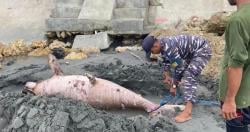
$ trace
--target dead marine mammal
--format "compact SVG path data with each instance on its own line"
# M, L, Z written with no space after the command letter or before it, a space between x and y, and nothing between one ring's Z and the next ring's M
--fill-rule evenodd
M51 78L37 82L28 82L26 83L24 91L29 91L36 95L42 96L46 96L61 95L66 98L70 98L76 100L82 101L89 104L94 107L110 109L115 108L133 108L142 109L149 112L155 109L158 105L144 98L140 95L135 93L134 92L123 87L110 81L104 79L98 78L88 74L84 75L63 75L63 72L60 67L56 59L53 55L49 55L49 64L54 74ZM166 110L173 109L176 107L182 108L183 110L184 106L174 105L166 105L157 111Z

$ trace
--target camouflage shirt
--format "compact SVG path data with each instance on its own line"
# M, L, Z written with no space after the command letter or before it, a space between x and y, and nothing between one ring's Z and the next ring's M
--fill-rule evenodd
M208 42L204 38L196 36L184 35L179 35L177 36L173 36L165 38L160 39L160 43L163 49L161 53L162 54L163 62L163 70L166 71L170 72L174 80L174 82L179 81L181 80L182 74L185 69L186 69L188 64L192 58L204 55L206 56L207 55L211 56L211 52L203 52L205 47L210 49L207 51L211 51Z

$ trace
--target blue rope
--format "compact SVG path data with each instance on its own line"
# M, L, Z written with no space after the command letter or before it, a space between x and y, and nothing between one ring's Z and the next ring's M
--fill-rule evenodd
M183 98L184 97L179 94L175 95L177 96L168 95L163 98L160 102L160 106L162 106L166 104L170 104L179 105L186 103L185 102ZM211 100L205 100L199 99L201 100L197 100L196 104L198 105L207 106L216 106L220 107L220 103L219 101Z

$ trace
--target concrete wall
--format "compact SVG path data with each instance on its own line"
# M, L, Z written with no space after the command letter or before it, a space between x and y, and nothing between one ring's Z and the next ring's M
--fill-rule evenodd
M8 42L19 39L23 39L27 41L31 41L37 39L43 39L44 33L45 29L46 31L45 19L50 17L49 16L52 8L54 8L54 0L0 0L0 42Z
M229 5L227 1L228 0L151 0L151 5L149 9L149 22L152 24L158 23L162 23L166 25L171 25L176 23L180 20L184 20L189 18L193 16L201 16L204 18L209 18L213 13L221 11L234 11L236 8Z
M0 42L9 42L18 39L23 39L27 41L31 41L37 39L43 39L44 34L46 30L45 19L49 18L51 11L55 6L55 0L0 0ZM153 6L150 6L150 13L149 22L154 23L158 20L162 21L166 19L165 24L170 24L175 22L181 19L186 19L194 15L208 17L215 12L225 10L232 10L235 8L229 8L228 3L227 5L227 0L152 0L151 3ZM162 4L162 6L155 6L157 2ZM152 1L156 2L153 4L152 3Z

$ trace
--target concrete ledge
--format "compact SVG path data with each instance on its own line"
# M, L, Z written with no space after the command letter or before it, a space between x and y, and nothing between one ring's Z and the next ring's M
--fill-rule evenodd
M103 32L99 33L91 35L78 35L76 36L73 44L73 48L94 48L105 49L109 48L109 47L111 44L110 38L109 37L107 33L108 32Z
M116 0L116 4L117 8L148 8L149 4L149 0Z
M146 14L147 10L146 8L118 8L114 10L113 18L115 19L128 18L144 18L144 19L146 18Z
M125 33L123 32L132 33L141 33L143 32L144 24L144 20L142 19L115 19L113 20L112 21L112 28L114 32L119 33Z
M108 34L111 35L146 35L155 30L156 29L154 25L146 25L148 26L144 26L143 32L139 32L129 31L120 32L108 31Z
M87 31L102 30L106 30L110 28L111 28L110 22L109 21L91 20L82 19L70 18L50 18L46 20L47 31Z
M62 7L56 7L56 8L52 10L52 14L49 16L52 18L78 18L79 14L81 10L81 8L75 7L76 8Z

